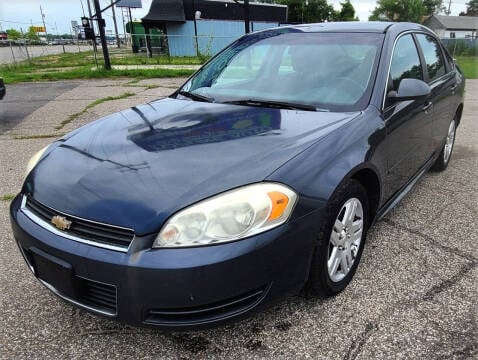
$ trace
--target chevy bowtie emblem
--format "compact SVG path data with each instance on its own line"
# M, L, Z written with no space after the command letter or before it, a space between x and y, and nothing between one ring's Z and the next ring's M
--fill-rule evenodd
M66 218L62 216L57 215L52 217L51 222L53 224L59 229L61 230L65 230L69 229L72 223L72 222L66 219Z

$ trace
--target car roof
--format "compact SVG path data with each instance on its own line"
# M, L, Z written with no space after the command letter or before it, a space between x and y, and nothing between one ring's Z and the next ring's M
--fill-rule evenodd
M306 32L355 32L359 33L363 32L372 33L385 33L391 28L403 31L404 30L421 30L428 29L421 25L414 23L407 23L403 22L399 23L389 22L372 21L366 22L351 21L349 22L330 22L307 24L285 26L285 27L300 30Z

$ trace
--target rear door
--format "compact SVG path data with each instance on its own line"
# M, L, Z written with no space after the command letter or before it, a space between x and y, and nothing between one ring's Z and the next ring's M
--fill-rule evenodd
M457 107L455 94L457 86L457 82L454 67L447 63L445 55L438 41L432 35L423 33L415 34L423 62L426 63L425 80L431 88L431 94L430 101L433 107L432 128L433 143L431 149L429 149L430 154L436 150L441 150L444 140L448 132L448 128L453 117Z

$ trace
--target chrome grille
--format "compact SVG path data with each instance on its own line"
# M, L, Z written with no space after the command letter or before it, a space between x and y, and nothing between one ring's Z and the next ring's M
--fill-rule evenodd
M53 232L70 239L100 247L121 251L127 251L134 237L134 230L111 225L99 223L89 220L83 219L63 213L48 207L29 196L24 196L22 207L23 212L34 221ZM51 219L57 215L63 216L72 223L68 230L59 230L51 224Z

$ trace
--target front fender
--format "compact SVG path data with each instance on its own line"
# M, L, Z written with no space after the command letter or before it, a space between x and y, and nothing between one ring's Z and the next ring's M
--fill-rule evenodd
M371 169L377 176L381 185L387 166L385 154L376 150L386 136L384 124L377 109L373 108L365 111L356 118L335 130L306 150L279 168L270 175L266 180L282 182L294 188L300 195L301 200L295 212L295 216L303 216L312 211L323 208L339 185L362 169ZM382 199L378 202L382 204Z

